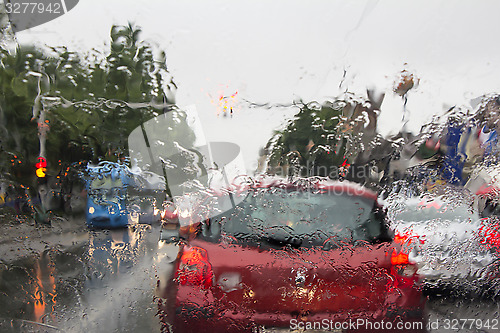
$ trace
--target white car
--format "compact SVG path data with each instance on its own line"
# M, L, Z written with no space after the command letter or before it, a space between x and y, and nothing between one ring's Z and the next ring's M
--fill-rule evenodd
M389 196L387 203L390 209L389 215L392 221L396 239L406 247L409 254L409 259L419 265L418 273L424 276L427 285L432 287L451 286L482 288L485 284L498 283L491 275L498 274L499 248L500 242L498 224L494 224L492 220L480 217L475 204L475 197L466 190L449 189L444 193L440 195L428 193L415 197L407 197L397 194Z

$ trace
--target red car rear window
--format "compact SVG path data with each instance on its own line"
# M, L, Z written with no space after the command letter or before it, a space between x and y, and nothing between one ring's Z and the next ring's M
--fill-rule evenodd
M323 245L327 242L342 242L353 243L357 241L375 241L386 235L385 216L381 209L373 199L359 196L340 194L316 193L297 191L288 191L281 189L267 189L253 192L239 205L233 210L208 221L203 234L209 238L216 239L221 235L230 237L239 241L262 242L269 242L277 244L299 246Z

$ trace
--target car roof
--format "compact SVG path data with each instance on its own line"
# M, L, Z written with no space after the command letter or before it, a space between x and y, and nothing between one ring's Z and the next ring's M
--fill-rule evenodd
M375 201L381 201L375 192L357 183L344 180L345 181L336 181L317 177L307 178L298 178L294 180L290 180L279 177L262 177L256 179L256 182L249 187L253 189L274 188L280 188L291 191L318 191L318 193L322 193L338 195L346 195L366 198Z

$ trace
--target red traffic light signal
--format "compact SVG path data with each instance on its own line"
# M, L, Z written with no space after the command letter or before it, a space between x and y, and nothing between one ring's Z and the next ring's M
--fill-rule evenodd
M37 177L42 178L46 176L45 174L46 170L47 163L45 158L43 157L39 157L37 158L37 162L35 165L36 169L36 173Z
M37 164L36 162L35 166L37 169L43 168L46 168L47 164L46 159L43 157L38 157L37 160Z

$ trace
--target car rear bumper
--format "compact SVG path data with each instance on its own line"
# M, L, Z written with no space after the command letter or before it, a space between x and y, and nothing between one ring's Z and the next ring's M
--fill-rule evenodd
M229 309L219 310L210 306L196 307L191 303L177 308L174 316L162 318L170 318L173 327L175 332L263 332L309 332L427 332L426 327L425 312L420 309L385 311L378 313L359 313L355 314L349 313L318 313L301 316L294 313L260 313L253 311L243 312Z
M378 318L376 319L366 315L353 315L348 318L343 316L337 316L325 313L315 315L305 318L299 319L288 314L255 314L251 315L239 313L226 313L221 316L207 317L188 317L181 315L177 315L173 324L176 332L295 332L293 331L319 332L426 332L426 322L423 318L405 317L396 317Z

